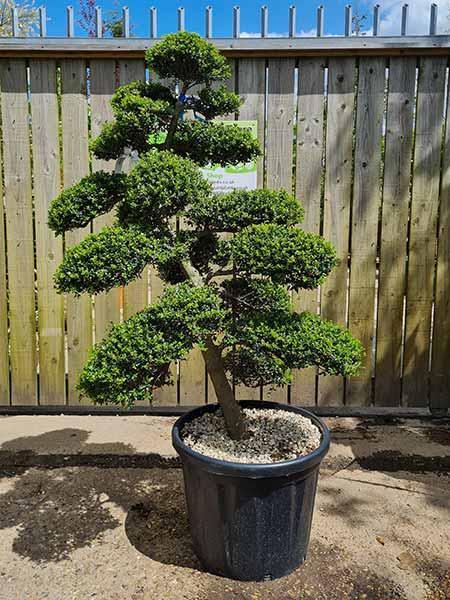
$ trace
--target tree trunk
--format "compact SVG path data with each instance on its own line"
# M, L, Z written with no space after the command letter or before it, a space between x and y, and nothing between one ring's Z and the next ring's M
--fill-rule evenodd
M206 349L202 352L208 372L214 387L219 402L222 408L228 432L231 438L237 440L241 439L245 432L245 426L243 418L242 410L235 398L234 394L225 372L220 351L209 336L205 341Z
M208 336L205 342L206 350L202 351L203 356L207 369L215 390L218 401L222 408L227 429L229 434L232 439L241 439L245 432L245 427L242 410L240 406L236 400L225 371L220 350L214 343L212 338ZM202 277L195 267L188 261L182 261L184 271L192 284L197 287L201 287L205 285Z

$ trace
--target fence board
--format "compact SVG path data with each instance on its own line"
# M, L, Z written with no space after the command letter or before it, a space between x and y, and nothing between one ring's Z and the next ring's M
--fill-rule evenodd
M268 188L277 189L284 188L292 192L293 182L293 132L295 111L294 106L294 89L295 59L269 59L268 64L267 132L266 149L266 184ZM279 386L274 389L263 389L263 399L283 402L287 402L287 386Z
M298 199L304 206L305 216L302 229L319 235L321 224L321 206L323 163L324 119L324 60L321 58L299 59L298 73L296 175L296 195ZM291 388L291 403L306 405L314 405L316 401L316 390L317 368L310 367L294 373ZM306 311L316 314L318 310L318 290L303 290L293 294L293 303L295 310L299 312Z
M123 301L124 320L130 316L143 309L148 304L149 292L148 286L149 284L148 277L149 279L148 267L143 272L141 277L132 282L124 288ZM141 80L145 80L145 64L143 60L137 59L119 60L119 68L120 86L134 81Z
M9 356L8 324L7 303L7 288L6 265L6 250L5 227L5 220L3 202L3 182L0 176L0 196L2 199L0 206L0 405L6 405L10 404L10 379ZM2 163L2 149L0 145L0 163Z
M437 218L438 210L442 130L442 118L444 110L444 94L447 57L421 57L420 64L417 104L417 118L414 157L414 177L412 198L407 290L404 375L403 384L403 401L410 406L428 406L428 400L429 370L428 372L435 263Z
M343 326L347 325L347 294L349 241L352 183L352 161L355 107L355 74L356 62L354 58L330 58L328 68L327 123L326 165L323 228L323 236L333 243L340 261L327 278L321 288L321 314L323 318L333 321ZM335 376L320 376L318 383L318 404L322 406L341 406L344 400L344 378Z
M243 101L239 115L239 120L257 120L257 128L258 138L263 154L257 164L257 183L258 187L263 187L264 181L265 125L266 76L266 63L265 59L239 59L237 67L237 90ZM259 387L250 387L238 384L235 388L235 395L237 399L242 400L248 399L257 400L260 398L261 390Z
M32 206L30 148L29 137L29 114L27 92L26 62L22 59L2 59L0 65L4 174L4 191L6 211L7 247L9 294L9 319L10 331L12 404L37 404L37 399L35 294L34 289L33 223Z
M346 403L350 405L368 405L371 401L371 390L372 348L374 325L375 287L378 222L380 202L380 169L382 124L384 104L385 72L385 59L376 57L360 58L357 103L354 186L351 240L351 261L349 303L349 326L351 331L363 344L366 354L362 371L358 376L348 379L346 391Z
M380 263L377 344L377 357L375 383L375 405L382 406L400 405L401 387L402 329L406 271L406 257L411 167L414 120L414 103L416 72L416 59L412 57L394 57L390 59L385 149L385 164L383 190L382 225L380 245Z
M35 216L39 343L39 404L63 404L65 400L64 315L64 299L54 288L53 275L63 256L62 238L54 235L47 225L49 204L59 193L61 188L57 85L56 76L56 61L52 59L30 61L31 114L32 120L34 200Z
M113 119L110 101L116 87L116 63L114 59L92 59L89 64L90 80L90 87L91 131L92 138L96 138L100 133L104 123ZM120 292L116 287L107 292L103 292L95 296L95 342L98 342L104 338L112 324L120 321ZM93 231L98 232L105 227L111 225L114 219L114 209L108 213L97 217L93 222ZM114 161L105 161L92 156L92 171L112 171L114 167Z
M444 151L442 165L442 181L440 197L439 232L437 272L434 323L431 372L430 399L430 408L435 409L444 409L449 406L450 388L450 374L449 370L450 360L450 231L450 127L449 118L450 98L447 87L447 101L445 139Z
M86 89L86 64L84 59L63 59L61 63L62 93L61 109L62 119L63 165L63 183L66 188L76 183L88 173L89 167L88 142L88 119ZM76 388L79 375L85 363L92 344L92 301L90 295L84 294L78 298L68 294L66 307L67 330L68 364L68 404L84 403L88 400L80 395ZM91 231L88 225L85 229L71 231L65 235L66 247L70 247L83 239Z

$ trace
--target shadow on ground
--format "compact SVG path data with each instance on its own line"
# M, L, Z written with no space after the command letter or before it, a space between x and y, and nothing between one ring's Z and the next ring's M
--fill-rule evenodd
M177 463L152 454L140 455L131 454L133 447L127 444L87 444L89 432L73 429L65 429L36 436L19 438L2 445L0 452L0 477L7 478L21 476L13 480L11 488L1 496L0 529L17 527L17 534L13 544L13 552L37 562L61 561L68 558L74 550L88 545L107 531L122 526L122 521L114 513L114 506L128 511L133 504L144 501L154 492L156 500L164 486L170 486L171 493L182 495L181 482L181 472L177 469L165 470L165 483L161 483L161 467L165 468ZM71 450L80 454L51 454L52 448L59 447L64 436L71 439ZM26 449L31 447L37 450L45 449L49 454L42 455Z

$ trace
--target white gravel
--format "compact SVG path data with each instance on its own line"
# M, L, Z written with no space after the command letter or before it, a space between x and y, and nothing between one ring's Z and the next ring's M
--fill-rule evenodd
M255 463L264 464L293 459L310 453L320 445L321 439L321 433L317 426L313 424L311 420L297 413L284 410L258 408L258 409L243 409L248 433L246 438L238 441L232 440L226 430L223 415L220 409L213 413L205 413L200 417L186 424L181 433L184 443L195 451L207 456L227 461L242 463Z

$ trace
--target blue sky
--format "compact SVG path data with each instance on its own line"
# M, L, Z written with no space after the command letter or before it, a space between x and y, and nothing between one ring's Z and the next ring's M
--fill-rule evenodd
M231 33L232 9L234 5L239 4L241 8L241 30L244 35L257 35L260 27L260 6L265 3L269 8L269 29L272 35L286 35L288 28L288 15L289 5L297 4L297 31L302 35L314 35L315 31L317 5L321 3L325 10L325 35L338 35L343 33L344 21L344 8L349 0L305 0L294 2L290 0L269 0L265 2L254 0L213 0L209 3L213 6L213 37L229 37ZM125 1L130 10L130 18L134 35L138 37L149 37L149 7L153 4L158 10L158 33L162 35L176 29L177 19L177 7L184 6L186 16L186 29L204 33L204 11L208 3L195 0L156 0L152 1L132 0ZM381 20L381 35L394 35L399 33L400 25L402 1L394 0L378 0L382 7ZM422 34L427 33L429 18L430 0L409 0L409 33ZM58 0L46 0L48 20L47 31L48 36L60 36L65 35L66 20L65 5ZM377 3L364 0L354 0L352 9L368 16L362 27L370 34L373 4ZM450 28L449 9L450 3L441 0L438 21L438 32L442 33ZM105 13L115 8L120 8L123 4L110 0L99 0L99 4ZM71 0L77 16L79 5L79 0ZM76 35L84 35L77 25Z

